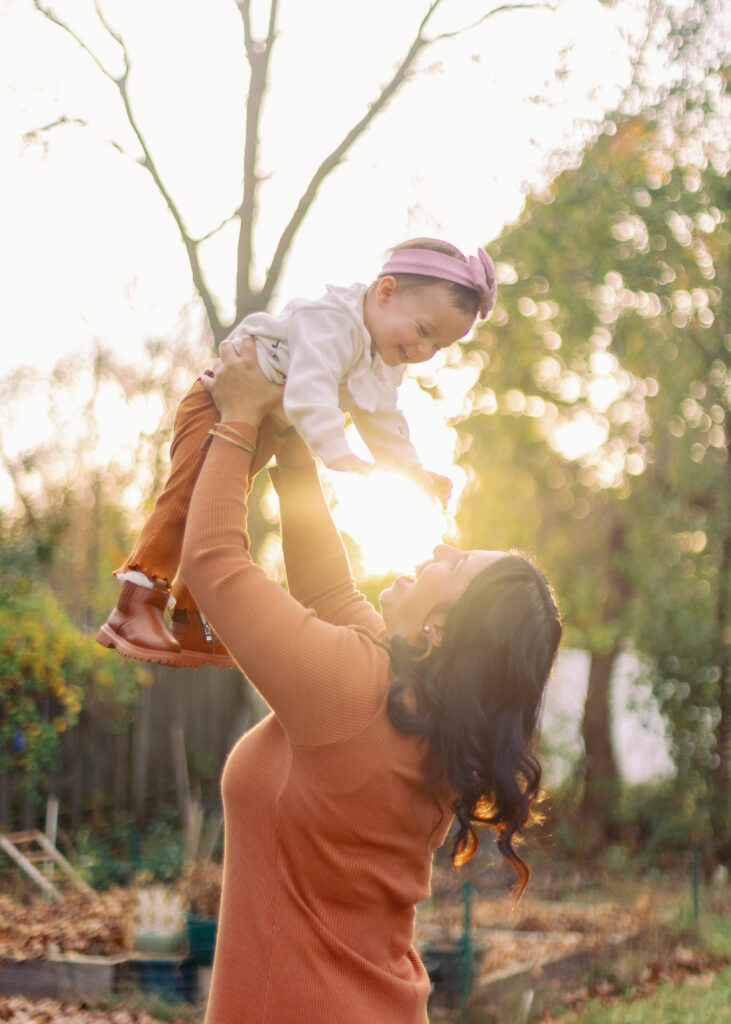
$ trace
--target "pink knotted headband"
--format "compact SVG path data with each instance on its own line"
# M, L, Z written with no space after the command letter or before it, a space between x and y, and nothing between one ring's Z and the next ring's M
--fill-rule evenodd
M466 262L450 255L429 249L411 248L394 251L379 272L379 278L391 274L411 274L428 276L455 283L474 290L478 293L480 302L479 315L481 319L485 319L496 303L497 290L493 262L483 248L478 248L476 257L471 255Z

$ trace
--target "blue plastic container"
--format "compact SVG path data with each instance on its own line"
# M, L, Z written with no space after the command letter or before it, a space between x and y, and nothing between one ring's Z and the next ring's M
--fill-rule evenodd
M197 970L195 961L191 958L162 959L138 958L128 962L132 975L138 986L143 992L156 995L169 1002L176 1002L180 1001L195 1002L196 996Z

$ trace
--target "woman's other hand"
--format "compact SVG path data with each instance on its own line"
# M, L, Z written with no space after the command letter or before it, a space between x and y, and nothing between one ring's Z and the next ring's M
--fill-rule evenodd
M219 411L222 421L242 421L258 428L263 418L282 403L283 388L270 382L261 371L257 359L254 339L249 335L244 335L236 339L236 344L227 339L222 342L220 348L220 357L213 365L212 376L204 375L199 379L213 399Z

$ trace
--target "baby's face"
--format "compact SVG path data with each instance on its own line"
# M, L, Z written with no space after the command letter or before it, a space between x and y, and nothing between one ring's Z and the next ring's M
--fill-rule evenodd
M393 277L379 278L376 288L369 295L364 308L365 322L373 342L373 353L377 352L388 366L423 362L431 358L438 350L447 346L467 334L473 324L473 317L454 306L448 289L438 283L417 288L399 289Z

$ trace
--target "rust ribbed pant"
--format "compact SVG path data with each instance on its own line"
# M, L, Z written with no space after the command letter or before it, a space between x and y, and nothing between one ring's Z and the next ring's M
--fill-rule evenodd
M170 452L171 467L169 475L150 516L146 521L131 553L115 573L137 570L152 578L166 581L171 588L177 607L195 611L198 607L178 571L190 499L210 440L209 432L220 417L214 402L198 379L177 407ZM247 492L257 472L266 465L275 451L284 426L278 426L269 415L260 424L256 450L246 484Z

